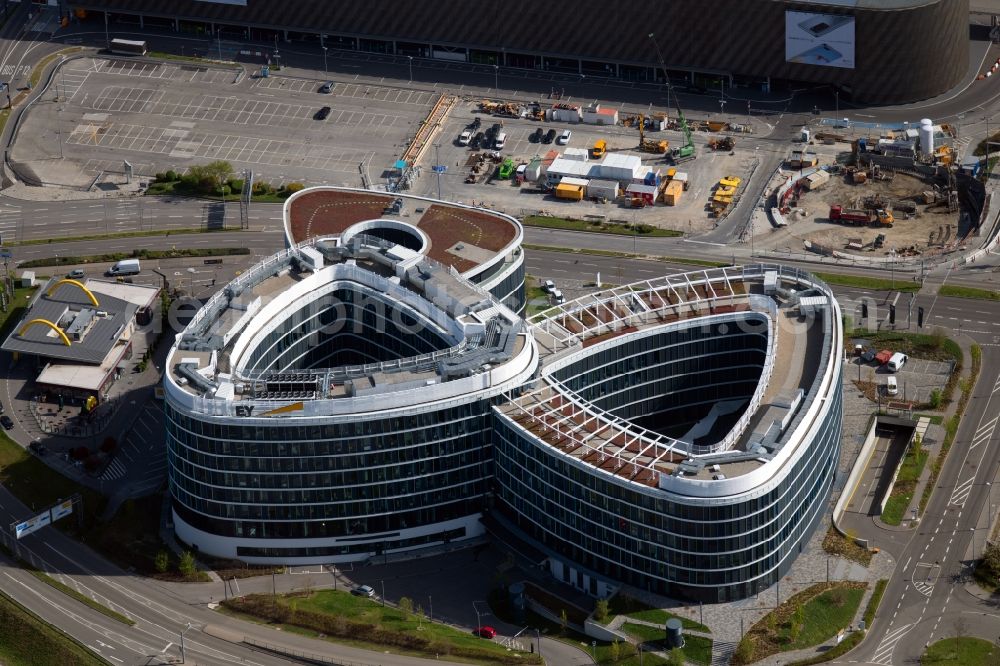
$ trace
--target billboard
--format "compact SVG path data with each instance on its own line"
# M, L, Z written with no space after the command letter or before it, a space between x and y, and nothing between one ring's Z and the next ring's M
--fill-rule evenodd
M73 509L73 500L71 499L56 505L51 508L51 520L54 522L72 513Z
M786 24L785 47L787 62L851 69L855 68L855 20L853 16L823 14L798 11L786 11Z
M20 523L16 523L15 531L16 538L19 539L40 529L45 526L49 525L51 521L51 515L49 510L46 511Z

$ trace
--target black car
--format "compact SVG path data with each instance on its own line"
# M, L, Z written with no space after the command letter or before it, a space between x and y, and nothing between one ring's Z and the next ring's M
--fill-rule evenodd
M551 144L556 137L557 133L555 129L551 129L543 136L542 142L546 144Z
M543 129L539 127L529 136L529 141L532 143L539 143L542 139L544 133Z
M470 147L474 149L479 149L484 142L485 138L485 134L482 132L477 132L474 136L470 143Z
M873 348L866 350L860 357L863 363L870 363L874 361L877 354L877 351Z
M331 107L327 106L323 106L314 116L314 119L322 121L326 119L329 115L331 111Z
M29 445L29 449L33 452L39 456L45 456L47 452L47 448L37 440L33 440Z
M481 119L477 116L466 128L475 131L480 129L481 123Z
M10 417L6 415L2 415L0 418L0 425L2 425L4 429L9 430L13 429L14 424Z

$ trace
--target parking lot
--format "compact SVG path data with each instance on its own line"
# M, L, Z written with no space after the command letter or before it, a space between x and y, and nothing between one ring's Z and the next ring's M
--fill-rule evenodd
M730 174L744 177L754 156L753 138L740 139L734 155L724 152L713 152L704 145L708 135L696 134L698 158L678 166L678 170L689 173L690 189L683 194L679 205L671 207L660 205L635 210L625 202L601 204L589 201L570 202L537 192L532 183L517 187L513 181L494 179L474 184L463 183L469 171L467 160L477 149L458 145L457 137L476 116L481 119L480 131L485 132L492 124L502 122L507 138L502 154L518 163L525 163L552 150L562 153L567 148L590 148L599 139L606 140L609 154L622 153L641 156L644 164L666 171L670 166L663 156L638 152L638 130L621 126L600 126L491 116L479 113L475 102L463 102L453 109L438 138L439 162L448 167L441 179L442 195L446 198L467 202L483 202L491 207L519 216L543 211L550 214L571 217L599 216L614 220L646 222L687 232L710 229L715 223L706 213L705 207L719 179ZM531 141L531 136L539 128L556 131L556 135L567 129L572 133L567 145ZM672 148L683 142L681 134L673 131L647 133L648 139L668 139ZM436 178L423 177L415 185L420 193L437 195Z
M43 182L83 187L102 171L123 170L122 160L129 160L135 172L144 175L219 159L230 161L236 169L253 168L256 178L277 182L323 183L360 186L360 170L376 182L395 160L437 99L436 93L334 80L330 94L319 93L323 80L285 77L251 78L234 69L116 59L82 58L64 63L44 99L27 114L11 157L35 171ZM331 108L325 120L315 119L323 106Z
M936 389L943 391L954 366L954 362L935 361L910 357L902 368L895 373L891 372L884 366L878 366L873 363L868 364L862 363L860 358L855 358L853 362L861 365L860 374L862 381L872 382L877 386L878 394L884 399L897 400L901 402L926 403L930 401L931 393ZM898 395L887 397L885 388L889 375L895 376L898 386Z

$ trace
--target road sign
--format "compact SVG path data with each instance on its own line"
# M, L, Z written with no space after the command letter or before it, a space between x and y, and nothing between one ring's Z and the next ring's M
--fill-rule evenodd
M12 258L12 254L10 250L4 248L0 248L0 258L8 259Z
M447 165L433 165L431 168L433 172L438 173L445 173L447 170Z

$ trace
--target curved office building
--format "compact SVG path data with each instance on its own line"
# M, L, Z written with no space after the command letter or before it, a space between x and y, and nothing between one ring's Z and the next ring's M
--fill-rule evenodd
M842 343L838 307L827 287L805 273L770 266L712 270L648 281L595 294L552 308L527 321L474 279L477 267L446 265L432 257L450 237L443 224L425 234L402 215L353 220L337 234L303 233L325 210L316 200L297 222L293 214L289 247L242 274L208 302L178 339L168 358L165 382L171 494L177 535L203 552L258 563L348 562L478 536L488 530L532 547L557 577L601 596L620 582L674 596L711 600L747 597L785 573L822 512L832 482L840 441L841 392L838 352ZM504 270L519 271L520 249L503 246ZM454 211L454 216L484 212L427 201L421 208Z
M497 504L510 530L541 546L554 576L600 597L609 593L608 580L675 597L717 602L745 598L767 587L785 574L822 514L835 473L841 438L842 395L839 358L842 341L839 307L826 286L807 274L779 268L748 267L695 273L639 283L581 298L543 313L532 327L542 363L540 375L524 393L497 407L495 431Z

